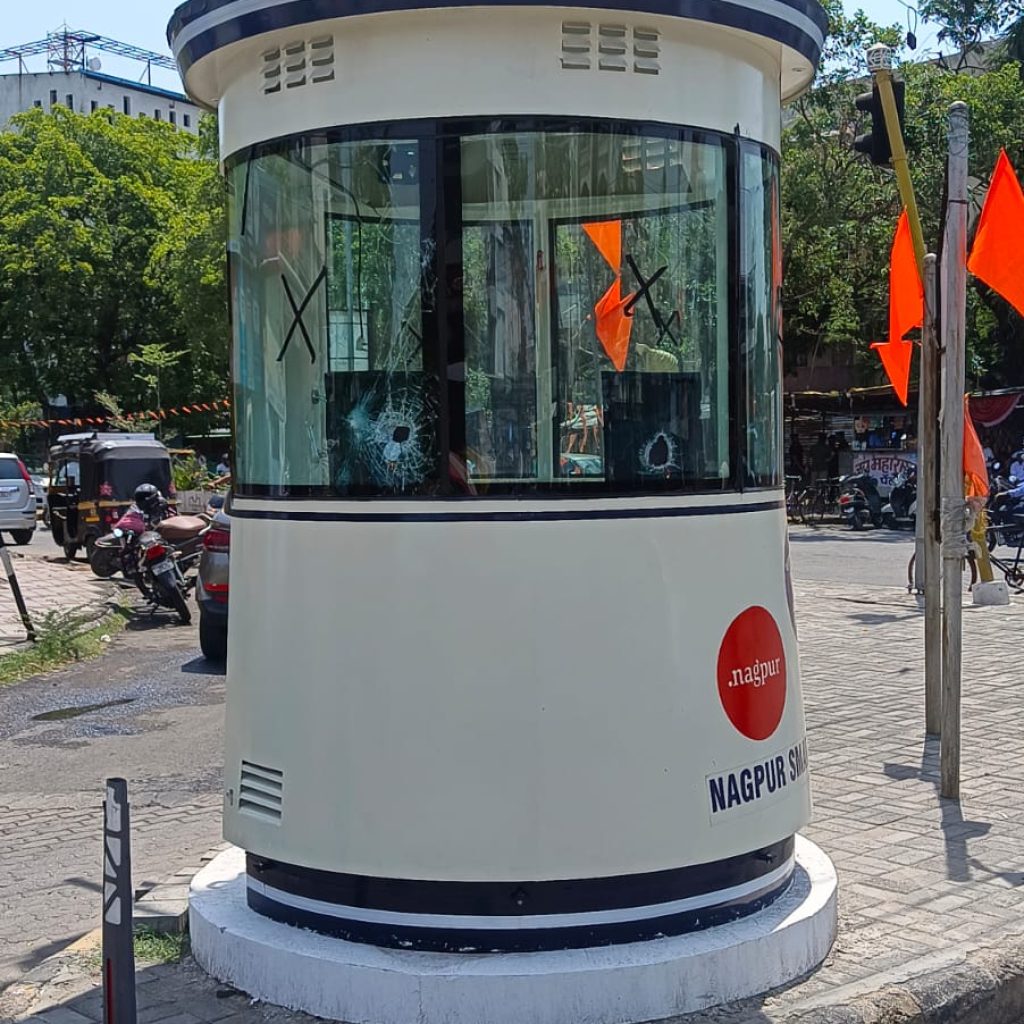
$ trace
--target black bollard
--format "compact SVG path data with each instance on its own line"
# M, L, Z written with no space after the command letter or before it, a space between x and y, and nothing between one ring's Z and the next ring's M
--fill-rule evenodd
M129 808L126 779L107 779L104 807L104 840L102 943L104 1018L105 1024L136 1024L136 1002L133 933L133 892L131 878L130 830Z
M36 642L36 635L17 578L7 547L1 534L0 536L0 561L2 561L11 590L29 641Z

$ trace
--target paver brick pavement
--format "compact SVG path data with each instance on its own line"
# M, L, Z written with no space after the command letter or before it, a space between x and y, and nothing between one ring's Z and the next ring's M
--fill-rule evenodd
M813 1019L820 1008L860 1005L883 989L876 1002L894 1020L933 1020L922 1009L945 998L929 979L981 978L994 987L1024 976L1024 761L1020 740L1024 718L1024 690L1016 653L1024 617L1024 603L1018 598L1007 608L964 608L962 802L939 798L939 743L923 736L923 616L914 599L898 591L796 581L798 617L815 811L806 834L832 855L840 880L840 925L836 944L822 967L807 978L768 997L707 1011L696 1019L741 1024ZM151 981L150 996L206 1023L227 1019L249 1022L304 1019L277 1008L249 1005L187 962ZM71 972L80 994L62 996L59 987L13 989L7 1006L15 1020L51 1005L64 1005L97 1022L99 1012L87 1011L90 986ZM994 963L992 949L1019 951L1015 967ZM881 1010L848 1019L884 1019Z
M112 585L93 576L87 564L81 561L69 563L57 557L25 557L15 548L8 547L20 588L32 619L37 623L47 612L98 609L114 592ZM5 573L0 573L0 655L25 643L25 632Z

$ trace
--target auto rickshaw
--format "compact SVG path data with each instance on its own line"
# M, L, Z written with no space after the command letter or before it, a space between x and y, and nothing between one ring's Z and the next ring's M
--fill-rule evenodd
M89 432L61 436L50 451L51 475L47 498L51 534L69 560L83 547L89 556L97 539L110 531L132 502L135 489L143 483L155 484L166 497L174 497L170 455L167 448L151 434Z

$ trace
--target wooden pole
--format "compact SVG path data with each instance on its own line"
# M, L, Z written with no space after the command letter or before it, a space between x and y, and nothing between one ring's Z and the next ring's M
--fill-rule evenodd
M941 562L938 487L939 471L938 422L940 387L940 366L938 328L937 257L929 252L924 263L925 317L923 326L919 392L917 523L919 539L915 565L920 565L923 579L925 610L925 722L927 734L938 735L941 729L942 683Z
M941 737L941 796L959 801L962 644L962 564L966 549L966 509L963 472L964 396L965 380L967 185L969 134L967 104L956 101L949 109L948 164L948 203L943 251L942 319L944 378L942 417L942 465L941 492L943 579L942 635L943 639Z

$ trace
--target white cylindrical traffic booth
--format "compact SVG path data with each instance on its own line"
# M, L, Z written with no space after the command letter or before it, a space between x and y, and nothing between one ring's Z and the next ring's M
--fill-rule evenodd
M175 12L169 35L190 95L218 113L228 189L236 428L224 835L247 854L239 885L250 915L277 929L293 924L337 940L451 964L472 953L515 958L706 939L795 899L810 798L782 489L778 157L781 103L811 82L826 23L815 0L637 0L591 7L397 0L191 0ZM820 961L833 933L824 926L772 983ZM383 1012L321 1002L304 1008L359 1019L400 1019ZM224 977L226 960L199 952Z

